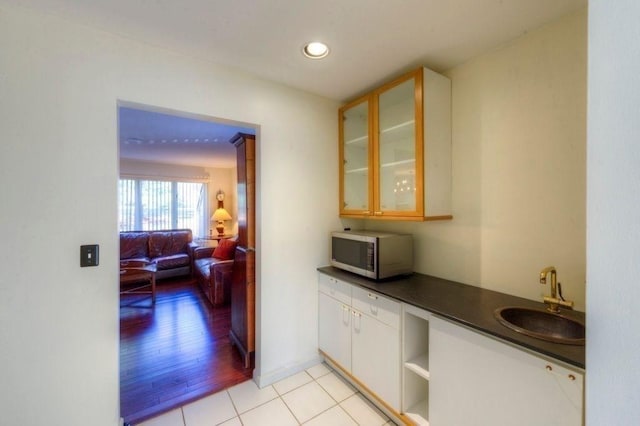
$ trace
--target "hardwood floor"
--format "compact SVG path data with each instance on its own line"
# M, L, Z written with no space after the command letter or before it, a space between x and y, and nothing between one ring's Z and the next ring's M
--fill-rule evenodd
M150 296L122 295L120 301L120 388L121 414L127 422L136 423L251 378L252 370L244 368L242 359L237 349L232 346L229 337L231 315L229 305L213 309L193 279L171 279L158 282L156 305L152 306Z

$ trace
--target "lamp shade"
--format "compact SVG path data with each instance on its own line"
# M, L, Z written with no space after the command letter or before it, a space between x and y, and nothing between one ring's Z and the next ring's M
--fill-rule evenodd
M219 221L233 220L232 219L232 218L228 212L223 208L217 208L212 216L212 220Z

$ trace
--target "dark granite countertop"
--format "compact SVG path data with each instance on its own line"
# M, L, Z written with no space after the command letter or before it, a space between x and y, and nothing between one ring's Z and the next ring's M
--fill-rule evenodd
M495 309L506 306L519 306L540 309L547 307L543 303L469 285L417 273L406 276L379 281L375 281L331 266L317 268L318 271L358 286L372 290L401 302L407 303L458 323L515 344L522 347L582 369L585 369L585 346L568 345L544 341L518 333L500 324L493 315ZM585 313L564 309L562 314L585 322Z

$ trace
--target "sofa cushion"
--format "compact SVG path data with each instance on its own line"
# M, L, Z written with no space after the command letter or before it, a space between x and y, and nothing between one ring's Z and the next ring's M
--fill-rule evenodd
M217 258L224 260L229 260L233 259L235 254L235 250L237 243L236 241L228 239L221 239L218 245L213 252L212 257Z
M147 250L149 236L148 233L130 232L120 232L120 259L148 258L149 256Z
M164 256L153 259L153 261L156 265L158 270L163 270L176 268L190 265L190 256L185 253L176 254L167 256Z
M149 255L151 258L155 258L171 254L170 250L172 245L172 232L151 232L149 235Z
M189 253L189 247L191 232L189 231L173 231L171 238L172 238L170 247L169 248L169 252L165 255L171 255L181 253Z
M189 244L191 235L190 231L155 231L149 233L149 253L152 258L157 257L174 255L176 254L189 253Z

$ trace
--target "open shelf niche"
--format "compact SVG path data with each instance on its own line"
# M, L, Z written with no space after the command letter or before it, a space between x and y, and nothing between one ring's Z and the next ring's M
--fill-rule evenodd
M405 304L403 318L404 323L403 330L403 387L402 412L417 425L429 425L429 406L428 402L429 388L429 325L430 313L410 305Z

